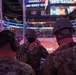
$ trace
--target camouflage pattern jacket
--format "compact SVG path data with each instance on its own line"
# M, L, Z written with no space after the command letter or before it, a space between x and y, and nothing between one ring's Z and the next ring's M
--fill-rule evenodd
M43 67L41 71L41 75L76 75L76 43L72 42L71 43L67 43L62 45L56 50L54 50L56 51L50 54L49 55L44 62Z
M38 72L40 69L40 62L41 58L46 58L48 54L47 50L42 46L38 47L35 47L34 50L30 51L29 48L29 46L27 42L26 44L25 44L21 46L19 51L17 53L17 59L20 61L25 62L32 66L32 68L36 71L34 72Z
M35 73L31 66L30 66L26 64L16 60L16 59L8 57L0 57L0 75L35 75Z

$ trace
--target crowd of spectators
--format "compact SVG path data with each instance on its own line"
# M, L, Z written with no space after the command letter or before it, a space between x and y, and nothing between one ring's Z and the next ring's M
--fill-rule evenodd
M48 29L36 29L36 31L39 39L40 38L49 38L53 36L52 34L52 30ZM23 29L15 29L17 28L10 30L12 31L16 34L16 38L19 40L22 40L23 34Z
M35 29L37 33L39 39L40 38L49 38L54 37L52 33L52 30L50 29ZM19 43L23 38L23 29L13 28L10 30L12 31L16 34L16 38L18 41ZM73 36L76 37L76 31Z

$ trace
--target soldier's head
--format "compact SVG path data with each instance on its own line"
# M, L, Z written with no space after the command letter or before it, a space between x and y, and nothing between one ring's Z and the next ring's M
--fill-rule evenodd
M25 32L25 36L29 43L31 43L35 41L37 37L37 34L35 30L33 29L26 29Z
M4 30L0 32L0 48L2 48L7 45L10 44L11 50L15 52L16 51L17 51L16 41L15 38L15 34L9 30Z
M55 35L57 40L58 44L60 44L60 41L63 40L61 39L72 38L72 35L74 31L72 23L71 24L70 20L63 18L56 20L56 22L54 24L53 34Z

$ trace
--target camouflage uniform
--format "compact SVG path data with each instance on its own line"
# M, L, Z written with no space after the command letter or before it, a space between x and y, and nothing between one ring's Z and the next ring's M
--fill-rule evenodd
M35 46L34 50L30 51L29 49L29 45L27 41L27 43L23 45L21 45L20 49L17 54L17 59L20 61L25 62L32 66L32 67L35 71L37 75L38 75L38 74L40 70L40 63L41 57L44 58L46 58L48 54L47 50L42 46L39 47Z
M9 57L0 57L0 75L35 75L34 70L28 65L19 61Z
M62 45L56 50L54 51L56 52L51 53L46 59L43 65L43 67L41 71L41 75L76 75L76 43L72 42L71 43L67 43Z

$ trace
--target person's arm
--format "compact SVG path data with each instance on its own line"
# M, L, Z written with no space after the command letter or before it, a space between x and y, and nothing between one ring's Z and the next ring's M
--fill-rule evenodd
M48 55L49 54L45 47L41 46L40 47L41 53L41 57L44 58L46 58Z
M44 62L43 66L40 72L40 75L56 75L56 71L54 67L54 64L53 59L51 55L48 55L48 56Z
M46 58L49 53L48 52L46 48L42 46L40 41L37 39L36 38L35 43L36 43L38 48L41 52L41 56L42 58Z
M45 59L48 55L49 54L45 47L42 46L42 44L39 48L40 51L41 49L41 57Z
M23 62L27 62L27 59L26 48L24 45L21 45L19 50L16 55L16 59Z

